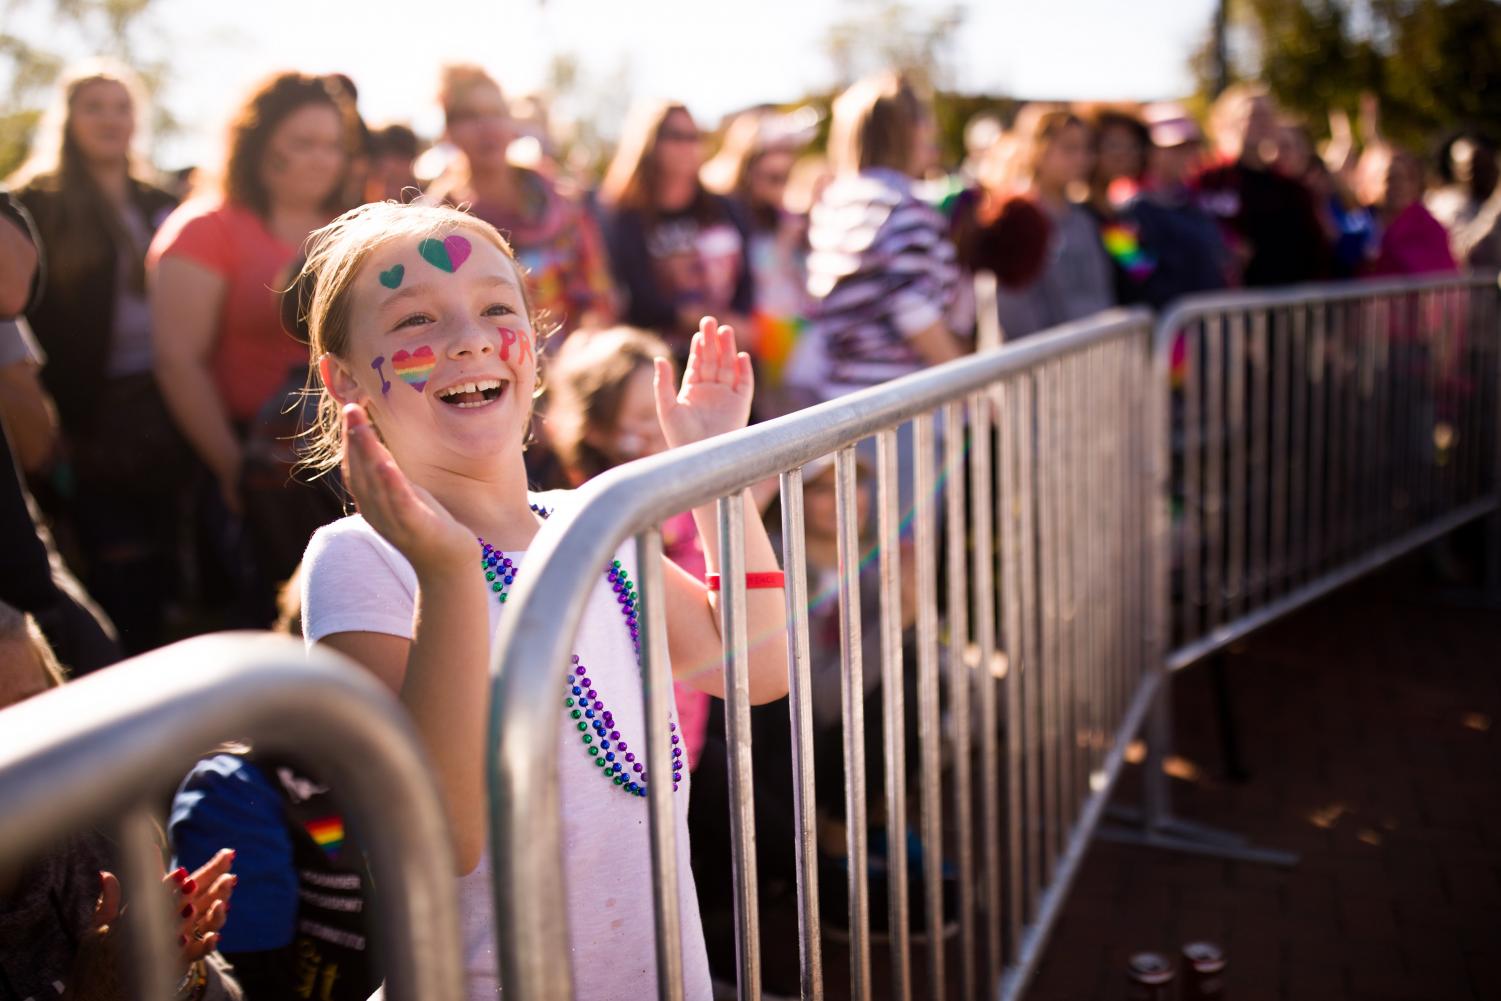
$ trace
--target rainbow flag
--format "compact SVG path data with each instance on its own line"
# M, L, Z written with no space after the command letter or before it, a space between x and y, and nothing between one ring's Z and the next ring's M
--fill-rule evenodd
M761 370L774 386L781 383L786 365L806 324L802 317L777 316L764 311L757 311L752 318L752 334L749 352L761 363Z
M338 815L307 822L305 828L319 846L330 857L336 856L343 844L345 834L342 818Z
M1107 223L1101 230L1101 237L1108 254L1127 274L1133 281L1145 281L1155 269L1157 262L1141 248L1137 227L1120 221Z

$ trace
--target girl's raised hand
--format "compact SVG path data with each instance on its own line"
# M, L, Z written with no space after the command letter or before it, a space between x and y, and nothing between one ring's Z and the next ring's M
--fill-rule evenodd
M376 435L362 406L350 403L343 408L345 447L343 470L345 482L354 497L359 511L376 531L404 555L420 575L426 568L441 571L464 565L477 548L473 535L449 514L431 494L407 478Z
M669 446L678 447L745 427L748 422L753 391L753 375L749 354L737 350L734 331L731 327L718 324L714 317L705 316L692 340L687 367L680 387L674 396L670 363L665 359L656 359L654 379L658 417Z

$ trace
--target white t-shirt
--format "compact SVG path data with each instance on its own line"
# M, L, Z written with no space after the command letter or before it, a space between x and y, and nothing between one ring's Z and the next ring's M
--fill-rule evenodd
M559 664L557 717L569 935L575 996L581 999L657 997L647 799L627 794L601 775L565 706L564 669ZM417 579L411 565L358 514L323 527L314 534L302 563L304 632L309 645L334 633L360 631L412 637ZM641 677L626 624L602 566L573 647L633 754L646 750ZM477 869L458 882L468 998L495 998L498 986L488 850ZM685 995L691 1001L709 1001L712 990L690 858L687 824L689 777L686 769L675 802ZM550 510L573 499L571 490L533 494L532 501ZM615 555L637 581L633 546L625 545ZM504 607L491 596L490 615L492 642ZM475 587L488 587L480 570L480 548L475 543ZM524 553L506 553L522 567Z

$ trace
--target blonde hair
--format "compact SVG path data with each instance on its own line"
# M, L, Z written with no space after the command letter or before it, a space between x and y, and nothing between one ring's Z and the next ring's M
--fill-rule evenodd
M1031 103L1020 109L1013 124L1012 133L1016 143L1012 168L1017 175L1016 182L1023 184L1034 180L1042 160L1054 141L1068 129L1076 127L1089 132L1089 124L1066 105L1039 103Z
M833 104L828 150L829 160L836 174L851 173L873 167L884 167L910 174L915 162L915 138L917 127L929 114L924 102L910 83L899 74L887 71L858 81L841 94Z
M525 286L525 271L506 240L490 224L450 207L415 203L378 202L352 209L308 237L306 262L286 295L295 295L300 318L306 320L310 349L310 367L307 391L319 396L315 424L304 432L302 466L321 474L337 467L342 459L343 445L340 406L322 383L317 362L325 353L341 359L347 357L355 279L376 250L402 237L426 238L460 229L470 230L495 246L512 262L522 283L521 295L534 336L534 356L540 359L547 332L540 328ZM539 364L536 391L541 391L541 372Z
M51 646L34 618L29 614L24 613L4 601L0 601L0 643L14 643L29 647L35 655L47 679L47 689L62 687L67 681L67 672L58 660Z

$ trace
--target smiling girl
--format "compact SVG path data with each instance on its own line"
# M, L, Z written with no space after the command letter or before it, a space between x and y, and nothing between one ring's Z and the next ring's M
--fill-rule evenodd
M449 816L459 883L470 997L495 997L497 977L486 841L485 733L491 647L506 601L542 519L575 502L571 491L528 492L522 449L538 381L536 330L522 279L507 243L486 223L446 208L377 204L353 210L315 234L302 281L312 282L309 331L323 391L315 450L324 469L339 461L361 512L319 530L305 555L304 602L306 639L339 650L367 668L405 703L426 745ZM656 994L646 793L650 782L674 782L687 998L711 996L685 826L689 780L675 752L673 775L647 775L638 755L645 750L635 604L628 596L639 572L628 544L599 575L577 634L567 683L559 667L557 735L567 869L574 984L578 997L648 997ZM752 394L749 358L736 350L734 332L705 317L692 341L690 364L676 395L665 360L656 364L654 392L658 416L668 445L683 445L745 426ZM722 694L721 649L714 595L701 582L664 560L669 651L677 678L712 694ZM778 698L786 691L782 593L758 588L748 594L748 611L762 640L751 652L751 698L758 703ZM750 572L775 572L776 556L746 496L746 564ZM712 573L719 536L711 508L694 512Z

